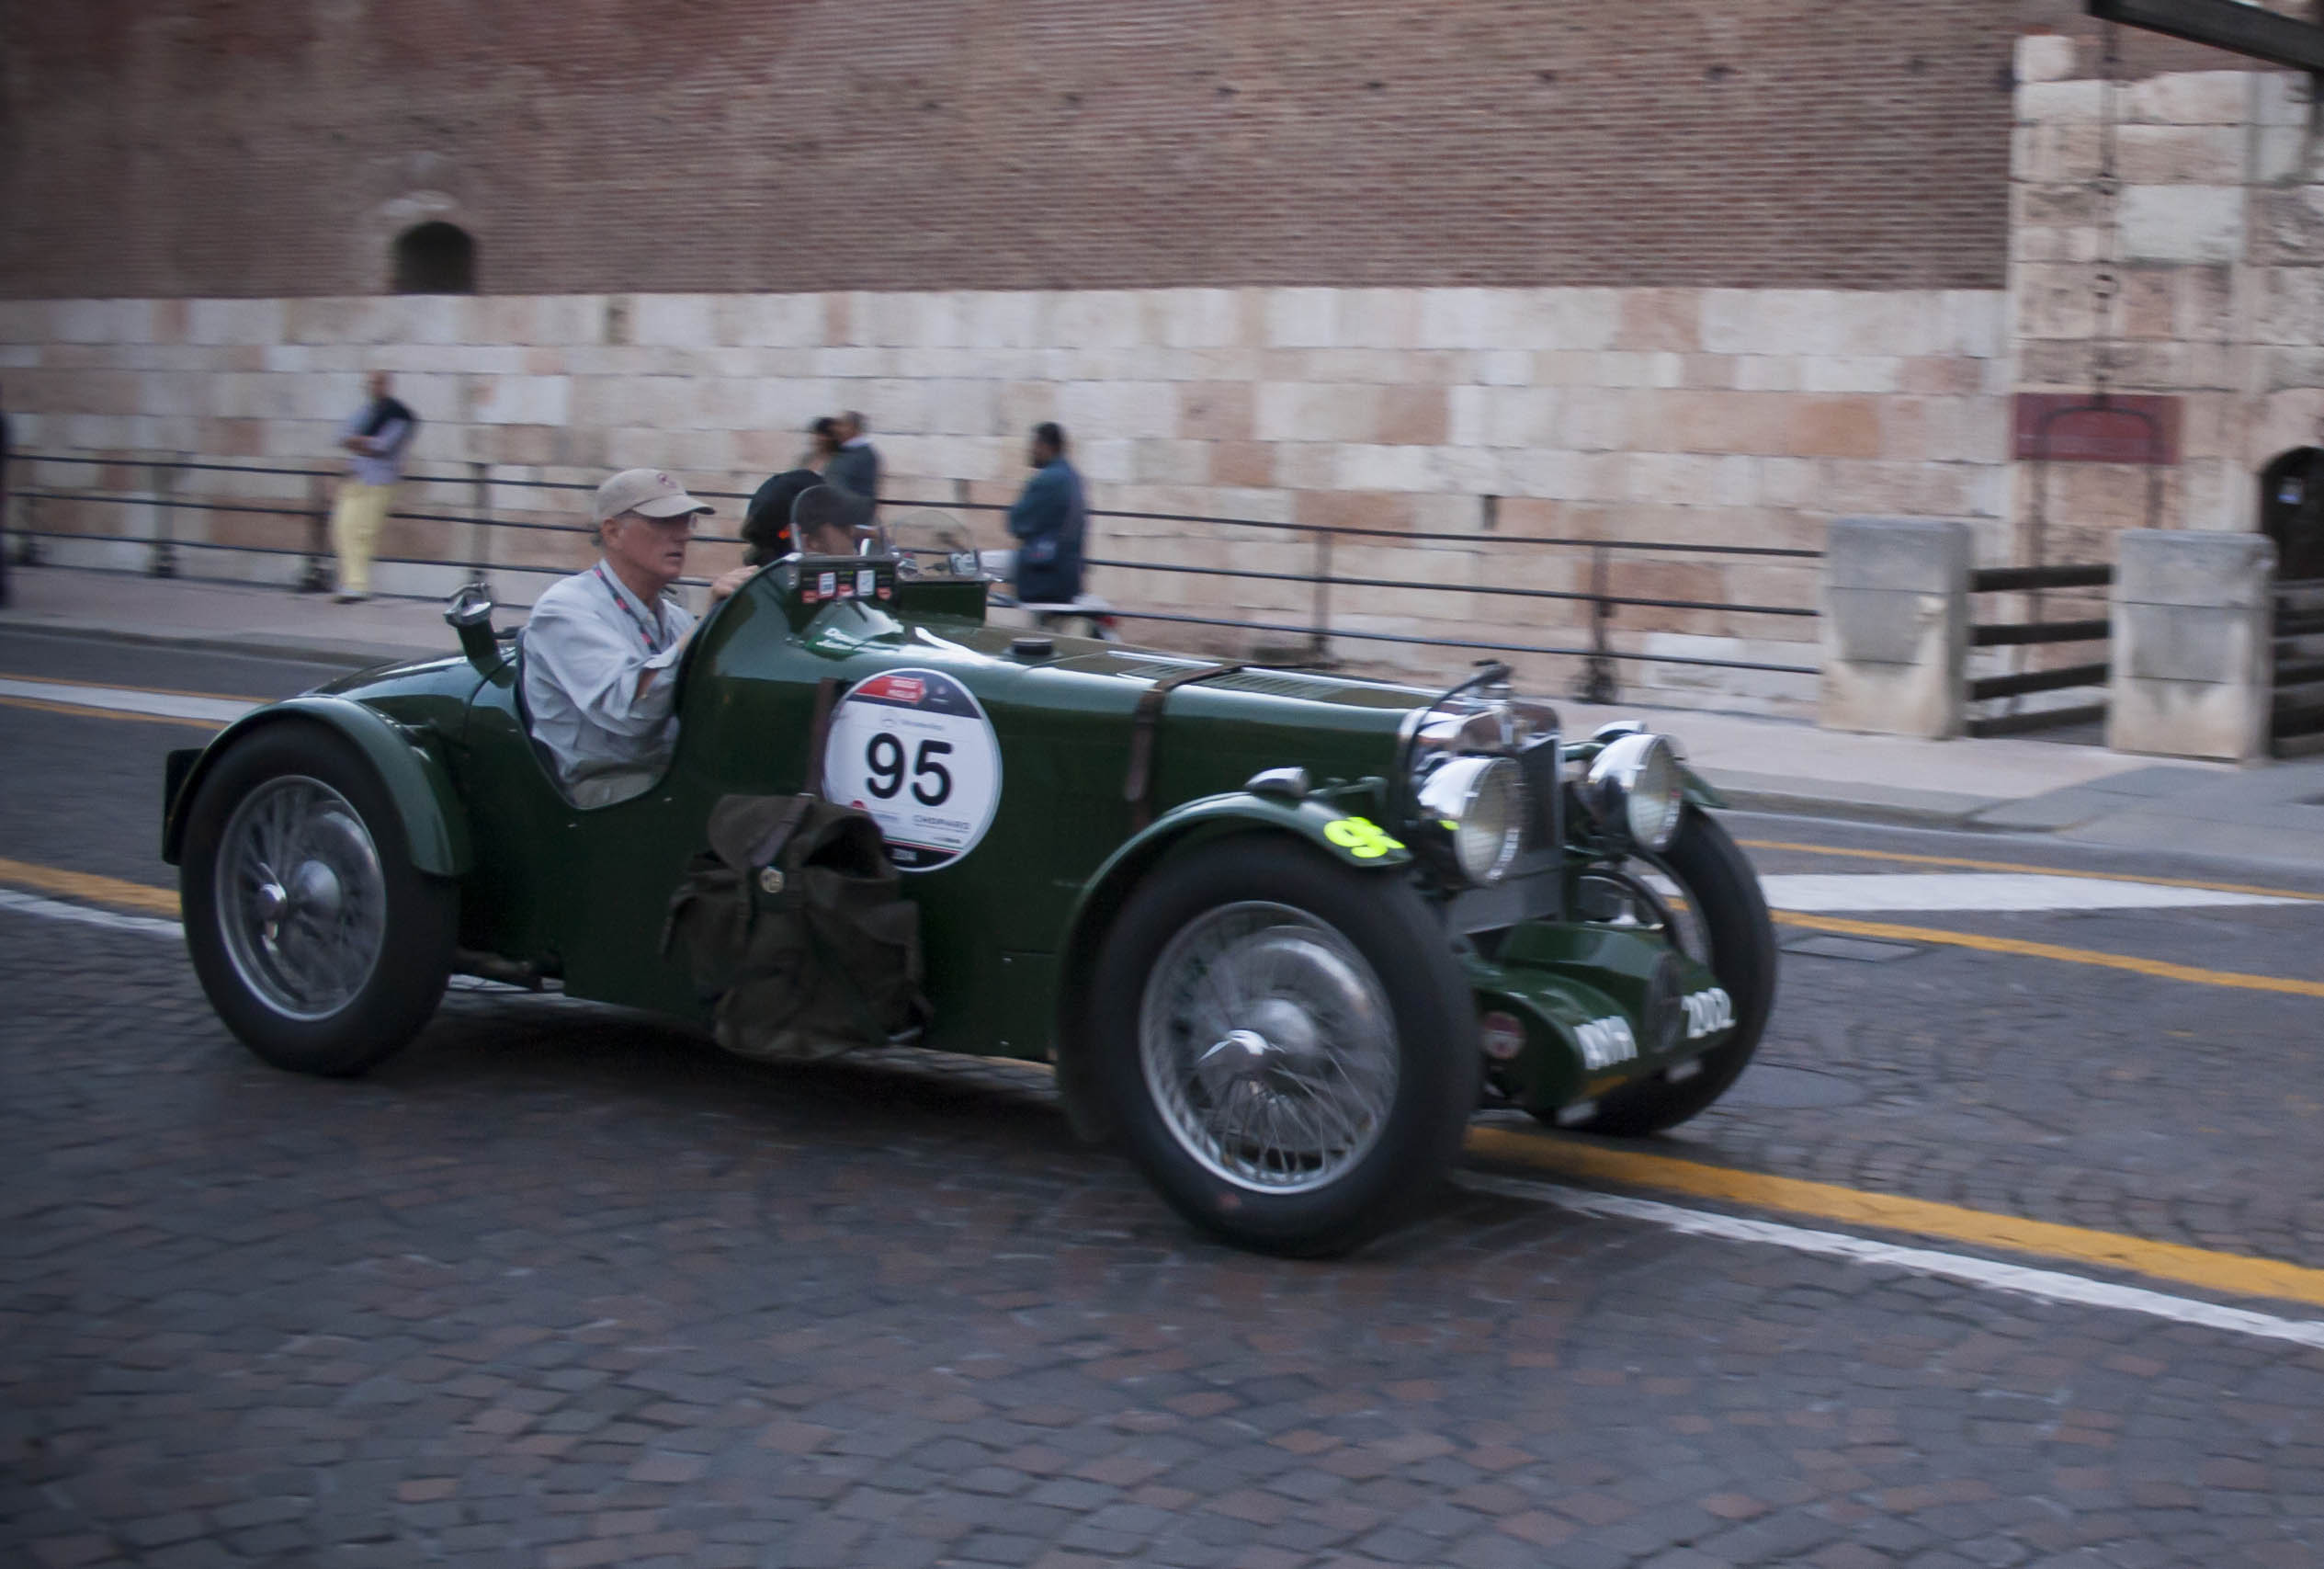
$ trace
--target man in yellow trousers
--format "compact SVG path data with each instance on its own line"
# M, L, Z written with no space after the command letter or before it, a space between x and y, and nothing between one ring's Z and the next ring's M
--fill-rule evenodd
M388 373L374 370L367 378L368 403L348 420L338 444L350 454L348 473L338 488L332 520L332 535L338 563L336 602L352 603L369 597L370 568L378 534L391 509L404 455L417 428L410 409L391 395Z

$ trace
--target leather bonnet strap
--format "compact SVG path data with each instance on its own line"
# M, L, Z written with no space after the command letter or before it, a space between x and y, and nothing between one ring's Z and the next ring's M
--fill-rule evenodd
M1238 672L1248 667L1244 661L1179 671L1155 680L1139 698L1135 711L1123 797L1130 808L1132 832L1140 831L1151 824L1153 755L1159 722L1170 692L1178 688Z

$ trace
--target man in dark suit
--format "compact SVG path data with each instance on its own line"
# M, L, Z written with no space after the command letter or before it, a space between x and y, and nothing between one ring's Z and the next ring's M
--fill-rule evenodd
M824 469L823 483L876 502L878 498L880 472L879 456L867 438L864 415L858 411L849 411L838 416L840 447Z
M1064 457L1066 440L1060 426L1050 421L1036 426L1028 455L1035 472L1007 515L1008 530L1020 540L1015 586L1020 604L1069 604L1082 592L1083 540L1086 522L1086 496L1080 474Z

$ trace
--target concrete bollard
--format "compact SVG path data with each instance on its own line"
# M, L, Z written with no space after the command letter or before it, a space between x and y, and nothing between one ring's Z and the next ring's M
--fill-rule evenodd
M1945 738L1960 734L1964 723L1971 529L1960 520L1836 519L1828 533L1823 570L1819 724L1835 730Z
M2273 543L2259 533L2129 529L2121 531L2111 610L2113 647L2107 745L2119 751L2242 761L2267 756L2272 698Z

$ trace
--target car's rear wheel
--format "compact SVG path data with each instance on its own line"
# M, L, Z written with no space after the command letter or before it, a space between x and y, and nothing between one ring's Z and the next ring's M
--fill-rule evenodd
M455 886L413 868L400 816L372 768L348 742L317 725L293 722L274 724L234 745L202 781L189 809L181 869L181 904L189 950L204 990L222 1019L258 1057L279 1068L323 1074L359 1074L403 1045L435 1012L449 972L459 914Z
M1479 1091L1474 1005L1441 925L1402 877L1347 869L1296 840L1243 835L1174 856L1134 892L1103 943L1092 979L1087 1038L1096 1087L1135 1164L1181 1214L1231 1243L1264 1251L1306 1256L1343 1252L1378 1234L1434 1192L1449 1168Z
M1712 970L1729 998L1735 1025L1727 1040L1672 1075L1668 1069L1602 1097L1590 1118L1572 1125L1587 1131L1627 1136L1649 1134L1685 1121L1709 1107L1733 1085L1752 1060L1768 1018L1776 989L1777 952L1773 925L1753 868L1722 826L1701 809L1688 804L1669 848L1653 856L1637 856L1582 879L1583 904L1604 899L1629 920L1661 926L1674 946ZM1584 909L1585 917L1604 919L1607 911Z

